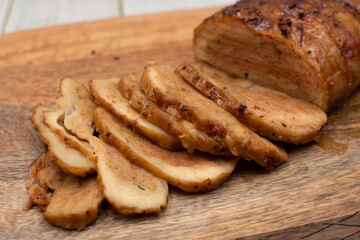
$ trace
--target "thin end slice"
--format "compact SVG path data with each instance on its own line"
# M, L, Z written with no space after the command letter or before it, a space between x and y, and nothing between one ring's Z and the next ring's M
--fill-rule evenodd
M48 146L49 151L52 159L64 172L83 177L95 171L94 164L82 153L76 149L67 144L60 138L58 134L53 133L44 123L44 113L46 112L53 111L53 109L42 105L38 105L37 107L33 108L33 113L31 117L31 121L35 128L39 133L41 137Z
M327 120L326 114L317 106L304 101L293 98L283 93L255 85L247 80L233 78L226 74L202 64L188 64L177 67L177 71L192 85L238 119L242 123L260 134L272 140L288 142L297 144L304 143L314 140Z
M172 152L162 148L152 143L141 135L135 133L125 126L112 115L102 108L97 108L94 113L94 123L103 140L113 145L131 161L140 166L146 169L156 176L164 179L169 183L176 186L185 191L191 192L206 191L215 188L225 181L233 171L236 165L237 158L230 158L196 154L191 155L186 152Z
M45 152L45 153L41 155L41 157L34 161L29 167L29 177L31 182L32 182L36 181L43 189L47 190L48 188L52 190L56 190L61 184L64 176L63 172L52 162L51 157L49 152Z
M148 65L145 70L141 80L141 86L147 97L153 101L164 110L171 114L181 117L195 124L197 128L205 132L226 146L235 155L254 160L262 166L269 168L279 164L287 159L287 155L284 150L258 135L239 122L235 117L218 106L211 100L204 96L190 85L180 76L174 72L175 68L170 65L165 64L163 65Z
M171 134L178 137L189 153L193 153L195 149L216 155L229 155L231 154L227 148L213 139L205 133L195 128L193 124L181 118L177 118L162 110L154 103L145 96L140 87L140 83L141 75L129 75L121 78L118 85L120 91L128 100L131 106L143 114L147 119Z
M71 175L67 175L60 186L56 190L49 203L43 215L48 222L54 225L67 229L74 229L81 230L85 228L85 226L96 220L103 197L100 187L95 177L84 179L77 178Z
M100 105L115 114L119 118L127 125L131 126L134 131L136 131L149 138L161 146L167 149L173 150L177 150L182 148L181 142L175 137L169 134L162 129L156 125L145 119L139 112L132 108L127 99L123 97L117 87L118 80L120 79L114 78L110 79L102 80L94 80L90 82L90 87L91 91L95 98L96 103Z

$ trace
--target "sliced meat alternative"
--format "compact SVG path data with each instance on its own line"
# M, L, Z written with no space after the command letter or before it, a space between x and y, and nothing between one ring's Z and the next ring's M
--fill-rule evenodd
M208 155L194 154L192 155L185 152L172 152L162 148L152 143L141 135L135 133L125 126L112 115L102 108L97 108L94 113L94 122L97 130L103 140L113 145L131 161L136 164L146 169L155 175L166 180L169 183L176 186L185 191L191 192L206 191L215 188L225 181L233 171L236 165L237 158L216 157Z
M159 213L163 207L166 207L168 200L168 186L165 181L154 176L145 170L131 163L116 149L98 139L94 139L92 142L96 155L98 179L102 187L103 193L105 197L109 202L119 213L128 215L148 213Z
M94 172L95 170L94 164L82 153L76 149L65 143L63 139L62 140L58 134L52 132L44 123L44 113L54 111L53 109L42 105L38 105L38 106L32 109L33 113L31 117L31 121L35 128L39 133L41 137L48 146L49 153L52 159L55 163L58 166L65 172L84 177L89 174Z
M145 96L140 87L140 83L141 75L130 75L121 78L118 85L121 92L128 100L132 107L142 113L147 119L171 134L178 137L189 153L193 153L195 149L216 155L229 155L231 154L227 148L213 139L205 133L195 128L193 124L181 118L177 118L159 108L159 107Z
M231 6L225 8L205 19L203 23L195 29L194 44L195 57L238 77L245 77L260 84L286 93L291 96L309 101L319 106L326 112L352 93L360 84L360 32L358 27L360 24L359 9L354 1L303 0L299 1L279 0L242 0Z
M148 98L157 103L162 109L175 116L183 118L195 124L197 128L205 132L226 146L235 155L254 160L262 166L270 168L286 160L287 156L286 152L265 139L259 136L243 125L233 116L218 106L211 100L204 96L190 85L180 76L174 72L175 68L170 65L150 65L145 68L141 81L141 86Z
M104 80L94 80L90 82L90 87L91 91L95 98L96 103L100 105L110 111L123 121L126 125L131 126L134 131L136 131L149 138L161 146L167 149L173 150L177 150L182 148L181 142L175 137L169 134L162 129L156 125L152 123L143 117L139 112L132 108L127 99L123 97L117 87L118 80L120 79L114 78L110 79Z
M293 143L297 144L301 143L305 143L315 139L321 129L325 124L327 120L326 114L317 106L304 101L293 98L287 95L273 90L258 86L247 80L233 78L226 74L209 67L202 64L191 65L191 64L180 66L177 70L186 80L204 94L213 100L221 107L236 117L241 122L252 130L273 140Z
M70 175L67 175L64 179L61 185L57 188L52 197L49 204L43 214L43 215L48 222L54 225L67 229L73 229L82 230L87 225L96 220L103 197L100 187L95 177L85 179L81 179Z
M63 173L52 161L49 152L45 152L43 155L32 163L29 168L29 177L31 182L35 181L46 191L48 188L52 190L56 190L61 184L63 179L64 174Z
M86 157L92 160L94 159L94 155L93 150L89 143L85 141L80 139L70 132L64 127L64 121L66 109L65 108L61 108L54 111L50 111L44 112L44 124L54 133L58 134L64 142L65 142L74 148L79 150L81 152L86 155ZM65 100L62 96L57 102L60 100Z
M162 207L167 206L168 188L167 183L163 180L155 177L143 169L133 164L125 158L118 150L102 141L93 135L93 130L91 126L93 121L94 103L85 98L82 98L78 91L72 90L83 87L74 80L70 80L72 87L67 89L62 87L64 96L68 102L66 112L68 113L65 117L64 121L66 129L77 136L87 141L92 147L98 175L98 180L101 185L104 196L119 213L126 214L140 214L145 213L160 212Z

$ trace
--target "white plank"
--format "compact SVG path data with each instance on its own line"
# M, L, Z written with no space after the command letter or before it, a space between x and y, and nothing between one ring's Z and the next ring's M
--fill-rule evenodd
M94 20L115 17L119 16L120 8L119 0L15 0L13 7L12 12L5 30L6 33L43 27L64 24Z
M232 4L236 2L235 0L123 0L123 12L125 16L134 15L153 13L165 11L170 11L187 9L208 7L217 6L227 5Z
M12 0L0 0L0 37L4 31L6 24L8 18L11 11L11 6Z

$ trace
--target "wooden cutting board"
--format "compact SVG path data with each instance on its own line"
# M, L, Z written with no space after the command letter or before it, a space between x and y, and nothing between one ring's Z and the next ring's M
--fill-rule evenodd
M158 215L127 217L116 213L108 203L104 203L99 218L82 232L62 230L47 223L36 208L26 212L21 209L27 196L25 186L28 182L27 167L45 151L45 146L28 120L33 106L40 103L54 103L60 79L69 76L85 84L91 79L106 78L142 70L148 61L178 63L193 61L192 44L193 29L206 17L218 9L204 9L116 19L42 29L5 35L0 40L0 204L0 238L5 239L35 237L65 239L71 238L88 239L110 238L139 239L197 238L210 239L248 237L274 239L321 239L350 237L359 238L360 216L356 214L360 209L360 139L356 138L356 132L360 127L360 91L356 93L340 107L329 114L329 122L323 132L348 149L341 155L327 152L314 143L298 146L285 146L289 154L289 160L271 172L267 172L252 162L241 161L230 179L218 189L207 193L189 194L170 186L169 204L166 209Z

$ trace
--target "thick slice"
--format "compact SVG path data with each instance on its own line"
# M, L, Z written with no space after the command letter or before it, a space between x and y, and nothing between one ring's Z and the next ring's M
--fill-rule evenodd
M157 103L163 109L172 114L183 118L195 124L197 128L205 132L226 146L235 155L254 160L262 166L270 168L286 160L287 156L286 152L265 139L259 136L243 125L233 116L218 106L211 100L204 96L190 85L180 76L174 72L175 68L170 65L150 65L146 67L141 80L141 86L148 98Z
M96 103L100 105L113 113L123 121L126 125L130 125L134 131L136 131L149 138L161 146L167 149L173 150L177 150L182 147L181 142L175 137L169 134L162 129L156 125L147 120L137 111L130 106L127 99L123 97L117 87L118 80L120 79L115 78L104 80L94 80L90 82L90 87L91 91L95 98Z
M352 93L360 84L360 17L358 5L358 1L322 0L303 0L299 1L279 0L242 0L233 5L219 11L212 16L205 19L201 25L195 29L194 44L194 51L197 58L236 76L247 77L251 80L260 84L286 93L291 96L309 101L319 106L325 111L334 106Z
M53 111L53 109L42 105L38 105L38 106L32 109L33 113L31 117L31 121L35 128L39 133L41 137L48 146L51 157L56 164L58 166L65 172L84 177L85 176L95 171L94 164L82 153L76 149L67 144L60 138L58 134L53 133L44 123L44 113Z
M205 133L195 128L193 124L181 118L177 118L162 110L154 103L145 96L140 87L140 83L141 75L131 75L120 78L118 86L123 95L128 99L131 106L143 114L147 119L171 134L178 137L189 153L193 153L195 149L217 155L229 155L230 153L226 147L216 141Z
M191 192L206 191L215 188L225 181L232 172L236 166L237 158L230 158L196 154L191 155L185 152L172 152L162 148L152 143L141 135L135 133L125 126L112 115L102 108L97 108L94 113L94 121L96 128L99 132L102 139L107 142L113 145L131 161L140 166L148 170L156 176L164 179L169 183L176 186L185 191Z
M43 215L47 221L54 225L67 229L73 229L82 230L87 225L96 220L103 197L100 187L95 177L84 179L77 178L71 175L67 175L60 186L56 190L49 203Z
M249 128L270 139L278 141L283 141L297 144L311 141L318 135L320 130L325 124L327 120L326 114L318 107L307 102L290 97L287 95L273 90L258 86L247 80L233 78L226 74L202 64L193 65L188 64L180 66L177 70L188 82L214 101L221 107L233 115L241 122Z
M73 80L65 81L71 83L69 88L61 86L63 96L65 96L68 102L66 112L68 113L64 120L66 128L78 137L84 139L89 142L93 149L95 156L96 167L98 174L98 180L101 184L103 193L105 197L118 212L124 214L138 214L145 213L160 212L162 207L165 207L167 203L168 191L167 183L163 180L155 177L143 169L131 163L113 147L105 143L93 135L93 130L91 126L93 117L94 103L81 96L78 91L74 91L74 89L83 88L80 84Z
M102 187L104 196L117 211L122 214L128 214L157 213L161 211L161 209L167 205L168 197L168 187L165 181L154 176L143 169L131 163L116 149L98 139L94 139L92 142L96 155L98 179Z

